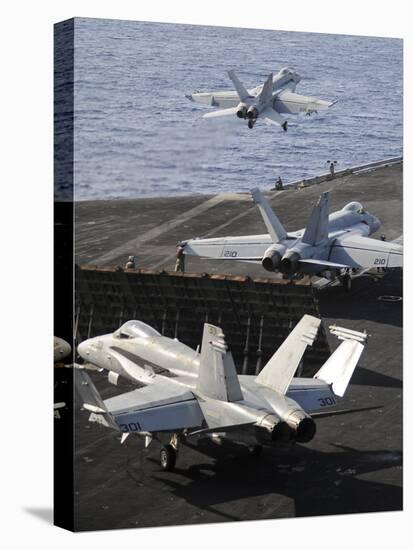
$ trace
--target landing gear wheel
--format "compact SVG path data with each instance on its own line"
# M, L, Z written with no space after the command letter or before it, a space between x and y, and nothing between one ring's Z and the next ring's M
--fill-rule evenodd
M164 471L173 471L175 467L176 462L177 454L176 450L172 447L173 446L169 444L162 447L160 451L160 462L161 466Z
M282 125L283 130L286 131L287 131L288 127L288 123L286 120Z
M253 128L254 122L251 120L249 120L248 122L248 126L251 130Z
M257 457L259 457L262 453L263 449L262 445L255 444L257 445L252 445L248 446L248 451L250 456Z

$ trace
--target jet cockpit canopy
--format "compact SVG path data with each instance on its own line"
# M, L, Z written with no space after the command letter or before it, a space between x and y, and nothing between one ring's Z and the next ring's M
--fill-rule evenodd
M133 338L137 337L142 338L158 337L162 335L156 330L142 321L134 320L130 320L123 324L114 334L115 337L122 338Z
M343 207L343 211L344 210L352 212L356 212L360 214L364 214L365 212L364 208L363 207L360 202L354 201L347 204L347 205Z
M282 76L287 75L285 74L289 74L293 72L289 67L285 67L281 69L279 74Z

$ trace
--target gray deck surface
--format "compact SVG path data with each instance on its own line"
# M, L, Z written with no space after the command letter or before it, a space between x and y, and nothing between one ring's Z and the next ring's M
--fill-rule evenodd
M222 445L206 442L194 447L182 446L175 473L164 473L158 464L159 444L155 442L145 451L141 440L132 436L121 446L117 433L87 422L88 414L82 410L76 414L76 485L75 504L77 529L82 530L169 525L389 510L400 510L402 506L402 302L379 301L380 296L402 296L402 276L399 270L383 274L369 273L355 280L353 290L347 295L337 286L319 291L320 309L325 326L334 322L358 330L366 329L370 336L368 345L342 404L342 408L382 405L380 409L317 420L318 432L312 442L289 449L265 449L261 458L250 458L243 447L228 443ZM226 198L221 196L206 204L211 197L194 197L88 202L76 204L76 261L80 264L124 264L127 254L134 254L139 267L172 269L174 264L174 247L177 241L193 236L242 234L265 232L257 211L246 195ZM271 193L271 203L288 230L304 226L312 205L323 190L331 189L332 209L336 209L356 199L382 220L387 240L398 238L402 233L402 165L396 165L302 189ZM237 263L205 262L190 258L186 270L269 276L259 268ZM105 399L114 392L102 374L93 372L92 377ZM338 341L331 338L332 349Z
M266 229L256 207L248 194L224 194L213 196L194 195L196 196L84 202L77 203L75 209L75 259L78 264L124 265L129 254L135 255L136 268L173 269L175 262L175 247L178 241L189 238L265 233ZM268 194L272 206L287 230L296 230L305 226L313 206L323 191L330 190L330 211L338 210L353 200L359 200L366 209L380 218L383 225L379 232L385 233L388 240L399 237L402 232L402 165L397 164L367 172L349 175L303 189L292 189ZM267 272L263 272L261 267L238 262L206 261L191 257L186 257L186 270L216 273L248 274L254 276L272 276Z

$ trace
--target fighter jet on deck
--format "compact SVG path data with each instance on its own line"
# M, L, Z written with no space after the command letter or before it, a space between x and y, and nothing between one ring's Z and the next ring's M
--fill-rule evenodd
M116 384L120 375L141 387L103 401L85 369L76 369L75 377L83 408L91 412L89 419L121 432L123 441L131 432L145 437L145 446L165 431L171 435L170 443L161 449L160 460L163 470L173 470L180 441L204 437L226 437L248 445L251 454L258 454L264 446L276 445L280 442L299 443L309 442L316 433L315 417L326 416L343 412L331 410L336 406L336 396L343 396L366 343L367 334L333 326L329 330L343 341L313 378L293 378L307 347L314 342L321 320L305 314L283 343L257 376L238 375L221 328L206 323L204 327L201 352L195 351L177 340L165 337L145 323L133 320L126 323L114 333L86 340L78 346L78 352L84 360L108 371L108 380Z
M378 230L381 224L379 219L365 210L359 202L351 202L338 211L329 215L329 192L323 193L311 214L306 228L293 232L287 232L282 225L266 200L258 189L252 189L251 195L263 218L268 234L213 238L194 238L180 243L184 254L219 260L231 260L261 264L266 271L277 271L283 274L285 278L292 278L302 274L321 275L331 280L338 276L347 291L351 287L350 270L375 267L382 268L403 267L403 249L400 244L368 238L368 236Z
M67 377L59 374L62 368L66 368L68 366L63 361L71 354L72 348L70 344L61 338L54 336L54 368L59 370L54 372L54 392L56 401L54 403L54 419L61 419L61 414L66 407L66 402L58 400L57 399L62 396L67 395L68 391L65 391L65 384L67 387Z
M202 117L207 118L235 115L241 119L247 120L249 129L253 127L258 118L262 119L268 124L280 125L286 132L288 121L279 113L293 114L304 113L308 115L327 109L335 103L316 98L295 94L295 88L301 78L295 71L289 68L282 68L277 75L269 74L264 84L248 90L244 86L240 81L233 70L227 72L234 85L236 91L195 92L186 96L189 100L215 107L222 107L220 110L207 113Z

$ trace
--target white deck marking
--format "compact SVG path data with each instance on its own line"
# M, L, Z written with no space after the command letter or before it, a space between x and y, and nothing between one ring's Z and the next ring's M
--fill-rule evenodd
M237 215L233 217L229 220L220 225L215 227L210 231L204 234L201 238L208 238L220 232L221 230L230 225L234 222L244 217L249 214L252 210L256 208L255 204L251 204L251 207ZM173 259L177 255L174 253L165 257L161 260L150 266L150 269L156 269ZM277 195L282 192L280 191L274 193L269 197L272 199ZM250 200L250 196L247 194L248 200ZM229 197L230 200L233 200L233 197Z
M100 256L91 259L88 263L106 264L120 256L132 254L142 245L164 233L191 219L203 213L209 209L226 200L235 200L242 201L249 200L249 196L232 193L223 193L214 196L195 207L180 214L176 217L161 224L135 238L130 240Z

